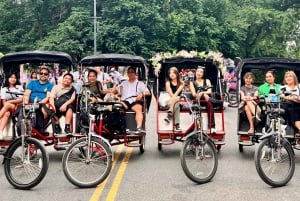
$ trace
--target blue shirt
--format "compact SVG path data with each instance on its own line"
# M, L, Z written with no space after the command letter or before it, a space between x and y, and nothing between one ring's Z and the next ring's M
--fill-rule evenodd
M33 80L28 84L27 89L31 91L30 96L29 102L32 103L33 103L35 98L37 97L39 101L45 98L48 92L50 93L53 87L53 84L48 81L46 82L47 83L41 84L39 80Z

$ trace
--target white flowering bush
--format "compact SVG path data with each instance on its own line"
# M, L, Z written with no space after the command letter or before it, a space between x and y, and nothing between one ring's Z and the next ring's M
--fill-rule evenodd
M182 50L178 52L160 52L155 54L150 60L155 70L155 72L157 75L160 71L161 67L161 63L166 59L168 59L174 57L179 57L188 58L199 57L205 60L212 60L214 64L218 66L222 72L225 72L226 71L226 67L224 63L223 53L212 51L207 52L203 51L202 52L192 51L189 52L185 50Z

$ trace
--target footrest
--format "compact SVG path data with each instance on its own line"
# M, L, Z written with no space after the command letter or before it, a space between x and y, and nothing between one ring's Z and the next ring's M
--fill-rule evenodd
M175 142L175 141L170 135L170 138L166 138L159 140L159 142L157 143L164 145L168 145L176 143Z

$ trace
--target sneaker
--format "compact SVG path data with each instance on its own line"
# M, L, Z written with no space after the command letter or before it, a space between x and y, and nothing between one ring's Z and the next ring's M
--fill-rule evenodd
M142 135L146 134L145 130L141 129L143 128L137 127L134 133L137 135Z
M66 124L65 127L64 132L67 134L71 133L70 125L68 124Z
M170 123L172 119L172 116L169 112L167 116L164 120L168 125Z
M60 134L62 131L62 130L59 124L55 124L54 129L56 134Z
M175 128L174 130L178 132L182 131L182 129L181 129L179 124L177 124L176 123Z

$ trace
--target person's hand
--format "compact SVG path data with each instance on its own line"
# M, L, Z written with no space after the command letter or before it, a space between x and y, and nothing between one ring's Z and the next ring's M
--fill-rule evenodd
M143 93L141 93L137 95L136 100L139 101L143 99Z
M67 108L67 104L66 103L62 105L59 109L61 112L65 112Z

